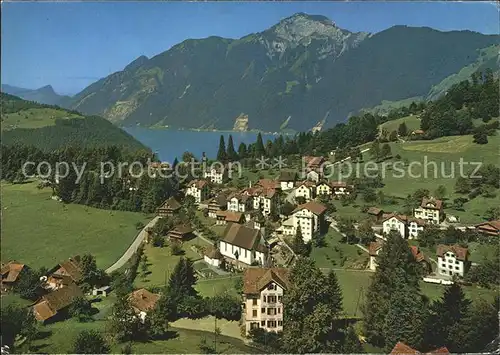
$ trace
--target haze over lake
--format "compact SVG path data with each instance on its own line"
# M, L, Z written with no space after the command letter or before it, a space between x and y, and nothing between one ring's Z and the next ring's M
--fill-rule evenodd
M219 143L220 136L224 135L226 146L228 141L229 135L232 135L235 149L236 151L241 142L248 144L255 143L258 134L254 132L229 132L207 131L178 130L172 129L152 129L140 127L126 127L123 129L141 142L152 149L162 161L167 161L172 162L176 157L180 160L184 152L188 151L194 154L199 159L204 151L208 158L216 159ZM271 134L261 134L265 145L268 140L273 140L278 136Z

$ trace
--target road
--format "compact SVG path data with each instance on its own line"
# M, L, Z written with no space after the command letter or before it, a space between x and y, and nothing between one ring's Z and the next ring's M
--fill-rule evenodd
M136 238L122 256L115 263L105 270L108 274L119 269L126 264L126 263L132 256L137 250L147 235L147 228L153 228L155 224L156 224L160 217L157 216L150 221L138 234Z

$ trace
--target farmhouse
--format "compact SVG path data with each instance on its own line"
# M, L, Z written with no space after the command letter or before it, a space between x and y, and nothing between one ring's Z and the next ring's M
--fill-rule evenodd
M215 219L216 217L217 212L224 210L227 208L227 199L225 195L223 194L219 194L219 195L211 199L208 206L208 216Z
M243 281L243 319L247 336L252 328L261 328L267 331L272 331L277 332L283 330L283 296L289 286L288 275L288 270L283 268L249 268L245 270Z
M171 240L183 241L188 239L191 237L194 230L193 229L190 225L186 224L180 224L176 226L173 229L168 232L167 237Z
M420 207L414 209L414 217L425 220L428 223L435 224L439 224L444 217L443 210L443 205L442 201L432 198L427 198L423 197Z
M71 283L70 285L60 288L41 297L33 306L34 317L39 321L45 322L54 319L56 315L63 316L66 312L68 307L73 303L76 298L84 296L82 291L75 283Z
M77 255L63 262L62 262L50 270L48 273L56 277L61 276L66 276L70 278L76 284L80 283L83 279L83 275L81 267L81 256Z
M294 192L295 200L299 197L303 197L306 201L309 201L315 197L316 187L315 183L311 181L306 180L301 182L300 182Z
M285 191L293 189L296 181L297 181L297 173L293 171L281 171L278 180L280 183L281 190Z
M337 196L345 195L349 195L354 186L350 185L349 186L346 182L340 181L333 181L329 183L331 187L334 195Z
M369 269L373 271L375 271L377 267L377 263L376 259L382 249L384 243L380 240L376 240L378 241L371 242L369 245L369 254L370 258L369 263Z
M382 218L384 212L382 209L374 207L370 207L367 211L367 213L375 222L379 222Z
M203 180L194 180L190 182L186 191L186 196L193 196L197 204L207 199L209 195L209 186L207 181Z
M427 353L423 353L419 351L414 349L402 342L398 342L394 347L390 353L390 355L418 355L439 354L449 354L449 352L447 348L446 347L442 347L431 351Z
M21 276L22 278L22 274L27 268L27 266L23 264L16 261L11 261L1 267L1 278L0 282L1 286L1 291L4 292L8 290L18 281Z
M324 195L328 195L328 196L332 194L332 187L326 182L321 182L316 185L316 194L317 196Z
M167 217L171 216L176 213L181 209L181 204L173 197L171 197L165 201L157 210L157 215L161 217Z
M160 297L159 295L153 293L143 288L130 293L128 298L131 305L134 310L143 323L147 317L147 313L151 311L155 307L156 303Z
M468 260L469 253L467 248L464 248L457 245L450 246L448 245L437 245L438 266L438 270L439 274L448 276L452 276L456 275L462 277L463 277L468 270L470 263Z
M235 194L230 195L227 201L227 209L228 211L239 212L245 212L251 209L252 207L252 197L247 194L233 193Z
M322 228L324 224L324 215L326 210L325 206L319 203L314 201L310 201L297 207L292 213L293 223L296 232L299 225L300 225L303 238L304 242L310 241L314 235L322 233Z
M219 242L219 250L223 256L227 258L232 262L240 262L247 265L251 265L253 263L264 265L267 260L268 251L264 243L264 240L259 230L246 227L240 224L230 223L227 226L224 232L223 237Z
M492 220L494 221L490 221L482 223L481 223L475 226L476 230L481 233L493 236L500 236L500 220Z

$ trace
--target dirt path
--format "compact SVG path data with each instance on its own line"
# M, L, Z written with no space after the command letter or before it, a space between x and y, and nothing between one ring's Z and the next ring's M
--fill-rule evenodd
M132 256L137 250L140 245L147 236L147 232L146 232L148 228L152 228L156 224L159 219L158 215L150 221L138 234L136 238L125 252L115 263L104 271L109 274L125 265L126 263Z

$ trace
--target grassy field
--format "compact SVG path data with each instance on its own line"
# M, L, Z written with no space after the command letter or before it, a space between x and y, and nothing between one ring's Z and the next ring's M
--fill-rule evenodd
M317 266L321 268L356 268L358 269L363 268L367 265L368 259L368 255L360 249L354 245L347 244L341 242L342 235L338 232L331 228L325 237L326 246L319 248L313 247L310 257L315 261ZM342 258L345 258L344 263L342 263Z
M420 120L416 115L412 115L410 116L402 117L402 118L386 122L380 125L379 129L381 130L385 128L389 133L393 131L397 131L400 124L404 122L406 124L408 132L411 133L412 131L420 129Z
M107 267L114 263L129 246L138 233L134 225L139 221L145 224L150 218L139 213L104 210L73 204L65 205L51 199L51 189L38 190L35 183L31 183L14 185L2 183L2 243L1 254L2 260L16 259L34 268L38 268L42 266L51 267L73 255L78 254L90 253L95 256L99 267Z
M19 112L2 115L2 130L5 130L17 128L30 128L28 129L38 128L55 125L55 119L70 118L82 117L75 114L71 114L65 111L48 108L34 108L32 109L24 110Z

